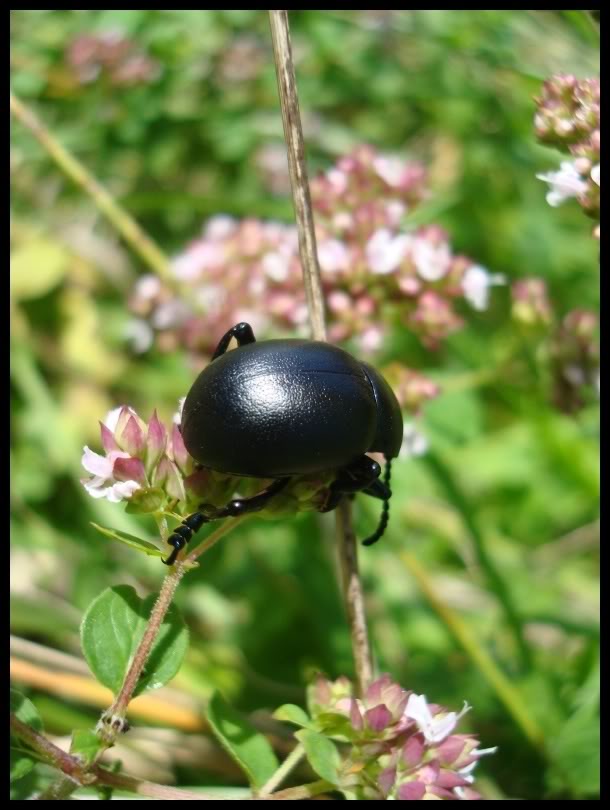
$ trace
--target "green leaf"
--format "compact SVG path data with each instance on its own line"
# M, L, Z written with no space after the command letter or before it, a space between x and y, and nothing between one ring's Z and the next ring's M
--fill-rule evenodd
M228 705L220 695L215 693L210 700L207 711L207 716L213 731L220 743L246 774L253 788L258 789L262 787L279 767L279 763L268 740L254 728L232 708Z
M28 751L25 744L11 735L10 768L10 781L12 782L22 778L32 770L37 761ZM43 726L41 718L32 702L16 690L10 689L10 711L22 722L33 728L37 731L42 732Z
M167 495L162 489L153 487L139 490L134 493L129 500L126 507L126 512L131 513L152 513L160 510L167 500Z
M12 253L11 260L10 289L11 295L16 299L24 300L43 296L59 283L63 277L67 266L68 255L65 249L57 243L45 238L35 238L29 240Z
M91 525L102 534L112 539L114 539L150 556L155 556L159 557L163 556L163 552L155 545L151 542L125 532L100 526L92 521Z
M85 614L81 626L81 645L89 667L98 680L117 694L120 689L129 666L143 634L156 597L152 595L142 601L132 587L123 585L107 589L91 603ZM168 611L155 641L141 677L134 692L134 696L161 687L173 678L179 670L188 645L188 631L176 606L172 605Z
M299 726L306 727L310 726L311 720L305 711L300 707L294 704L284 704L277 709L273 714L273 717L278 720L288 722Z
M323 779L335 785L338 783L338 769L341 761L339 753L333 742L325 736L317 732L308 729L304 729L295 733L295 736L304 746L307 758L313 770Z
M82 729L73 732L70 753L78 755L86 765L91 764L100 750L101 750L104 744L94 731Z

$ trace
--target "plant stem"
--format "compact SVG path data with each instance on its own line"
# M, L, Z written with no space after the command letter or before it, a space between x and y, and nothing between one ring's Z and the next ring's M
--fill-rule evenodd
M232 799L157 784L123 774L112 773L98 765L94 765L87 771L78 758L64 751L31 727L21 721L11 712L10 719L10 728L12 733L27 745L47 763L58 769L66 776L66 780L61 780L38 797L40 799L66 799L75 790L83 786L104 785L160 800L230 800ZM333 789L332 785L323 780L309 784L287 789L265 797L266 799L293 800L305 799Z
M12 733L36 752L46 762L54 766L79 784L84 784L88 781L82 765L74 756L65 752L30 726L24 723L11 712L10 719L10 729Z
M269 11L276 70L285 138L288 152L288 160L294 208L297 222L300 255L313 340L326 340L326 331L323 295L317 253L313 214L308 180L303 136L289 30L288 15L286 10Z
M188 554L183 562L188 565L193 563L203 554L211 548L223 537L230 531L231 531L238 525L251 516L249 515L243 515L243 516L224 520L219 527L206 538Z
M364 605L364 595L358 569L357 548L352 524L351 507L349 501L344 498L337 508L337 539L342 552L340 556L342 586L345 597L354 655L358 693L362 696L372 679L372 664Z
M65 147L60 144L33 111L11 92L10 97L10 110L17 120L30 131L49 155L66 175L70 179L85 192L147 266L151 268L160 278L167 282L172 282L168 259L158 246L126 211L116 202L112 196Z
M324 300L317 254L313 214L308 180L303 137L289 31L288 14L286 10L269 10L276 72L288 158L293 200L297 224L301 262L313 340L326 340ZM372 665L366 625L363 594L358 572L356 540L351 527L349 502L345 499L336 512L338 547L344 595L351 632L352 646L359 689L363 690L372 677Z
M81 785L68 776L63 776L54 781L42 792L37 796L37 800L67 800Z
M320 780L315 782L279 791L265 797L266 800L305 800L320 794L334 791L335 787L330 783L324 780Z
M401 557L431 605L472 660L488 683L492 686L498 697L528 740L538 752L544 751L544 735L520 691L502 671L463 620L446 605L436 591L425 569L413 555L403 552Z
M272 793L298 764L305 755L305 750L303 746L299 744L292 751L276 771L263 786L258 793L259 798L265 797Z
M164 580L157 599L154 605L146 628L127 673L120 691L111 707L104 713L103 718L107 717L111 720L117 718L123 718L138 682L164 618L172 602L173 597L180 581L187 570L183 562L178 562L167 575ZM103 736L115 737L111 723Z

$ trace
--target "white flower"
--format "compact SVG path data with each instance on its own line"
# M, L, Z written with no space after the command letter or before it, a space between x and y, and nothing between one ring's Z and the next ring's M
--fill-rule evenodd
M569 198L577 196L587 191L587 183L578 172L573 163L569 161L565 161L560 164L560 170L556 172L549 172L545 174L536 174L537 178L549 184L551 187L546 197L547 202L553 207L556 207Z
M376 326L371 326L361 333L359 337L359 344L363 352L368 353L374 352L380 348L383 342L384 334L383 330Z
M448 244L445 242L436 245L424 238L417 238L414 243L412 253L413 262L420 277L425 280L433 282L439 280L445 276L450 268L451 260L451 256Z
M346 191L348 184L348 179L345 173L339 169L333 168L326 173L326 178L333 188L334 194L341 195Z
M321 242L318 246L318 257L321 269L326 272L331 273L348 269L349 263L349 253L344 243L335 239L328 239Z
M181 424L183 408L185 403L186 397L181 397L178 402L178 410L173 416L173 423L179 426Z
M409 249L412 239L406 235L393 236L388 229L378 229L373 235L366 245L366 257L372 271L377 274L388 274L397 269Z
M485 749L476 749L471 752L471 756L476 758L475 760L457 771L457 774L466 780L470 784L474 783L474 777L472 774L478 763L478 759L483 756L494 754L498 750L497 746ZM462 787L453 788L457 796L463 799L464 791Z
M413 423L404 423L403 440L399 454L402 457L415 457L423 455L428 451L428 442L426 438L416 427Z
M397 157L385 156L378 156L373 161L373 166L379 177L389 185L395 187L399 186L405 171L406 165L404 161Z
M591 169L590 174L591 178L596 185L600 188L600 164L597 164Z
M124 330L124 337L131 345L134 352L141 354L147 351L152 345L154 336L153 331L148 323L145 320L133 318L127 323Z
M404 713L404 717L415 720L419 729L423 734L428 743L439 743L451 734L455 728L459 720L470 708L466 702L460 713L450 712L433 716L427 703L426 697L422 695L410 694Z
M115 503L131 497L135 491L141 488L139 483L132 480L109 483L113 478L114 461L119 458L130 458L129 454L121 451L112 451L106 456L102 456L92 451L85 445L81 464L94 478L81 481L89 494L96 499L105 498L109 501ZM117 409L108 415L111 416L122 409Z
M407 210L407 206L403 203L397 200L392 200L385 205L385 209L389 224L393 227L397 227Z
M178 299L173 299L159 305L152 314L151 321L154 328L161 330L173 328L182 324L187 320L191 313L191 310L185 302Z
M161 283L158 277L151 274L146 274L137 279L134 290L136 296L145 300L153 299L161 292Z
M269 252L262 258L262 267L267 277L276 282L282 282L287 280L289 273L287 260L278 253L276 252Z
M487 309L489 298L489 291L492 286L504 284L506 280L504 275L500 274L491 274L484 268L478 265L472 265L466 271L462 280L462 286L465 297L474 309L481 311Z
M203 232L204 236L214 240L221 240L231 235L237 229L237 222L233 217L226 215L218 215L211 218L204 227Z

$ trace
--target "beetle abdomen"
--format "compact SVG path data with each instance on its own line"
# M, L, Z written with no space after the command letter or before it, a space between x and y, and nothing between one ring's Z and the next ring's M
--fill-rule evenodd
M304 474L341 467L368 450L375 435L377 419L375 397L369 381L360 364L346 352L324 343L306 341L280 340L247 345L219 357L202 372L187 396L182 415L182 433L187 450L201 464L217 471L255 477L278 477L295 474Z

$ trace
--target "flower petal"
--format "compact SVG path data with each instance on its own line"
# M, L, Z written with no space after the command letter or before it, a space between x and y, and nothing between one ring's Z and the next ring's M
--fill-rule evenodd
M144 464L140 459L131 457L127 458L118 457L115 461L113 467L113 474L114 478L121 482L135 481L142 485L146 482L146 478Z
M135 492L141 488L140 484L135 481L116 482L110 489L106 496L110 502L119 502L125 499L129 499Z
M105 480L111 478L112 474L112 463L109 459L90 450L88 446L83 447L83 454L81 462L86 471Z
M392 722L392 715L388 708L383 704L380 705L366 711L364 718L366 724L371 731L379 732L383 731Z
M414 767L421 762L424 752L425 746L424 741L421 735L417 734L409 737L403 748L402 752L403 760L408 767Z
M120 449L114 437L112 430L107 425L100 421L101 442L107 454L113 451L119 451Z
M400 800L422 800L427 788L424 783L419 781L411 781L400 786L397 798Z
M146 468L149 473L159 461L165 451L167 442L167 432L165 428L158 418L155 410L149 422L146 443Z
M144 433L134 415L130 415L124 428L119 435L119 440L120 446L132 456L141 456L144 452L146 443Z

